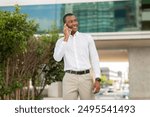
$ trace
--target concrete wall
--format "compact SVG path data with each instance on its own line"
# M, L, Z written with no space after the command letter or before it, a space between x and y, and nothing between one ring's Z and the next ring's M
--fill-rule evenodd
M130 90L130 99L150 99L150 47L142 47L144 48L140 47L142 48L131 48L128 50L129 62L129 74Z

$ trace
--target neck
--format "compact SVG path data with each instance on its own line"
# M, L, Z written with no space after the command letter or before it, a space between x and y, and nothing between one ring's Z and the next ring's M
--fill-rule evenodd
M77 33L72 31L71 34L73 37L75 33Z

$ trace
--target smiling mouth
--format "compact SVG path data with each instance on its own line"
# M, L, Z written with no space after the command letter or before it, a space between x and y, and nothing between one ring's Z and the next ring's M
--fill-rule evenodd
M75 26L71 28L76 29L79 27Z

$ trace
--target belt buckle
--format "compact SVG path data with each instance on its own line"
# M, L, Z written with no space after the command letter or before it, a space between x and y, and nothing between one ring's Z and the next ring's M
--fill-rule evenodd
M86 70L84 70L84 74L86 74Z

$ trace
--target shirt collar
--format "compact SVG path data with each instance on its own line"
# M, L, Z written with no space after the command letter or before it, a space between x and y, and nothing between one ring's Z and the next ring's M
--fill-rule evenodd
M75 36L70 35L71 37L75 37L78 36L79 32L77 30L75 34L73 35Z
M76 31L75 35L76 37L79 33L80 32Z

